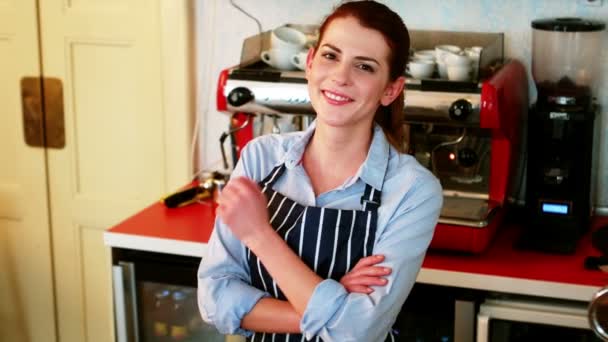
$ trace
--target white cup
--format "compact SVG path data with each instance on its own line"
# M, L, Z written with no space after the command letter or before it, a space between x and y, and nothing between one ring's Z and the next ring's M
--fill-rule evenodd
M454 45L437 45L435 47L436 61L439 63L445 63L445 55L449 53L458 54L463 50L458 46Z
M447 75L449 80L456 81L467 81L471 79L471 75L472 67L469 65L448 65L447 68Z
M480 46L471 46L473 47L468 47L464 49L465 54L469 55L476 55L478 56L482 53L480 52L484 49Z
M444 60L445 58L445 63L449 66L471 65L471 60L468 56L459 54L450 53L445 55Z
M277 69L284 70L291 70L295 69L295 67L291 60L294 52L288 49L284 49L272 48L264 51L260 54L260 58L267 64Z
M464 50L466 55L471 59L472 71L472 76L473 80L477 80L478 76L479 66L480 56L482 49L481 47L470 47L472 48L467 48Z
M409 62L407 68L408 73L413 77L417 79L428 78L432 77L435 67L435 62L431 60L423 59L414 59Z
M293 55L292 56L291 60L292 64L298 69L301 70L305 70L306 68L306 63L308 52L308 50L303 50Z
M294 28L285 26L282 26L275 29L271 32L270 45L271 43L271 49L289 50L292 54L301 50L306 46L308 40L306 35L302 32Z
M447 68L447 64L446 64L443 62L437 62L437 65L439 76L442 79L447 79L448 77Z
M423 59L435 61L436 55L434 50L421 50L413 53L413 57L416 59Z

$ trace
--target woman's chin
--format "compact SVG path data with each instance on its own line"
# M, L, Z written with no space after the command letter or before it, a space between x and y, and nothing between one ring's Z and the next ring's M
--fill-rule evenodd
M335 127L341 127L346 126L349 124L348 119L342 115L323 115L321 116L317 116L317 124L321 123L328 126Z

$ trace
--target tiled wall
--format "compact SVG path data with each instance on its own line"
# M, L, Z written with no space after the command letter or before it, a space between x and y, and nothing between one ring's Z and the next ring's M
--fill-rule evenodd
M422 29L491 32L505 32L505 53L507 57L520 59L529 69L531 54L531 21L538 18L562 16L574 16L598 19L608 22L608 0L603 0L602 6L592 7L581 5L579 0L513 0L505 1L483 0L387 0L383 2L400 14L410 29ZM256 23L231 5L229 0L198 0L197 16L198 52L199 116L201 133L200 148L200 167L212 169L220 167L219 135L228 125L227 114L217 112L215 102L217 77L222 69L238 63L243 39L259 32ZM240 7L259 20L264 31L286 23L318 24L338 1L318 0L232 0ZM605 209L604 213L608 215L608 33L604 31L604 45L597 53L601 70L598 81L597 98L603 109L596 122L594 174L594 204ZM531 95L535 96L534 86L530 78Z

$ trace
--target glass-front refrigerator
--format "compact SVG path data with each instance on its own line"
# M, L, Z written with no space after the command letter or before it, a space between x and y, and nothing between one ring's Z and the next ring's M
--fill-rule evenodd
M182 342L197 341L212 342L244 342L243 336L222 335L212 326L207 324L202 320L198 309L196 287L197 278L196 273L201 258L114 248L113 253L113 281L116 337L116 342Z
M399 314L393 327L393 333L396 337L395 342L472 342L474 338L476 307L483 297L483 292L453 287L416 283L410 293Z
M477 317L477 342L524 342L547 341L590 342L601 342L602 340L591 330L588 318L588 303L562 300L518 297L510 298L499 298L487 298L481 305Z

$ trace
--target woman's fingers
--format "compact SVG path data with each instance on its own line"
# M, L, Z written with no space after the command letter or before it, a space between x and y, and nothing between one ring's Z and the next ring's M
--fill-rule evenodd
M222 191L219 198L219 205L225 214L228 209L237 210L241 210L246 206L250 206L253 201L263 201L265 200L256 183L244 177L239 177L230 181Z
M349 293L363 293L368 294L374 291L370 286L385 286L389 281L383 277L388 275L393 271L389 268L376 265L384 260L384 255L373 255L359 260L353 269L341 278L340 282Z
M355 277L351 279L348 279L345 283L350 286L356 285L371 286L375 285L376 286L382 286L387 284L387 279L382 277L365 276L361 276L359 277Z
M268 229L272 229L269 225L268 212L266 206L266 198L261 192L257 184L249 179L244 177L239 177L230 180L220 195L217 213L218 217L225 223L238 239L245 243L252 241L261 233L266 233Z
M351 271L351 272L363 267L370 266L374 265L383 261L384 261L384 256L382 255L373 255L371 256L365 257L359 260L355 266Z
M230 181L226 187L226 188L230 187L237 194L241 197L252 198L263 197L261 190L257 184L253 181L245 177L239 177Z
M355 269L343 276L340 282L349 293L364 293L368 294L374 291L370 286L385 286L389 281L383 277L388 275L392 272L391 268L379 266L359 266L359 268ZM366 265L366 262L362 263Z
M373 289L369 287L360 285L354 285L350 286L344 285L345 289L350 293L357 293L368 294L373 292Z
M387 267L377 266L366 266L350 272L346 275L345 276L353 277L364 276L384 276L389 274L393 271L391 269Z

